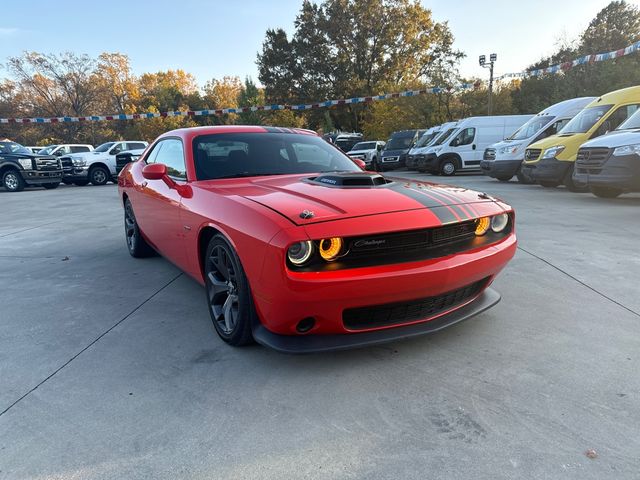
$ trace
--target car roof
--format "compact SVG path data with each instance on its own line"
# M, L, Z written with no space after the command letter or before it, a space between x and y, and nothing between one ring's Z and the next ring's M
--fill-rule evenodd
M157 139L169 137L181 137L186 140L192 140L195 136L220 134L227 133L282 133L303 134L317 136L317 133L311 130L299 128L279 127L267 126L234 125L224 125L220 126L208 126L192 127L173 130L163 134Z

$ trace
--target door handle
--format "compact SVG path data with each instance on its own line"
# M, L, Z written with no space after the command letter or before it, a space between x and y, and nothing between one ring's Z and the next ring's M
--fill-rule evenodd
M476 145L474 144L472 144L472 150L476 150Z

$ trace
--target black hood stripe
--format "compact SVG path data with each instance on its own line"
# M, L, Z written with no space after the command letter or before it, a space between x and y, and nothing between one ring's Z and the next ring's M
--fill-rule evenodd
M413 190L423 194L432 197L436 201L442 206L445 206L454 212L459 221L464 221L472 218L467 211L459 205L455 204L451 204L452 199L448 197L443 195L436 191L431 187L423 188L419 187L417 188L413 188ZM456 203L460 201L457 199L453 199Z
M459 212L460 212L468 219L476 218L477 215L474 209L467 203L459 203L462 201L454 195L444 191L441 189L433 189L429 192L444 199L448 202L454 201L458 203L450 206L457 208Z
M428 194L427 192L413 189L409 187L409 183L404 182L395 181L387 187L391 190L414 200L427 208L433 209L432 211L439 219L444 224L458 222L463 219L452 209L442 201Z

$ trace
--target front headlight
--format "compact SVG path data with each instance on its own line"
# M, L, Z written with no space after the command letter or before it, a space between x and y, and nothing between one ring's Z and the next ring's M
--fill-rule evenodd
M329 262L337 259L341 252L343 247L343 240L337 236L332 238L327 238L320 240L319 245L319 249L320 255L324 260Z
M614 149L613 154L615 156L622 156L631 155L635 154L640 156L640 144L621 146Z
M509 220L509 216L506 212L498 215L493 216L491 220L491 228L494 232L498 233L502 231L507 227Z
M32 159L18 159L19 164L26 170L30 170L33 169L33 164Z
M77 167L82 167L86 166L86 160L80 159L73 159L73 165Z
M309 241L303 241L294 244L289 247L287 252L287 256L289 260L292 264L296 266L300 266L307 262L312 256L314 247L313 242Z
M498 151L499 154L513 154L517 153L521 145L519 144L515 144L517 145L511 145L500 148Z
M541 158L543 159L547 159L554 158L559 154L565 149L565 146L560 145L549 148L545 151Z

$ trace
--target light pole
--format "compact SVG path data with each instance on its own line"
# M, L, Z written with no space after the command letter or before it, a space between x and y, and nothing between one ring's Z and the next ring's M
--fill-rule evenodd
M479 65L484 68L489 68L490 70L489 90L488 105L488 115L492 115L492 100L493 82L493 78L494 64L497 60L497 54L494 53L489 56L490 61L487 65L486 56L484 55L479 56Z

